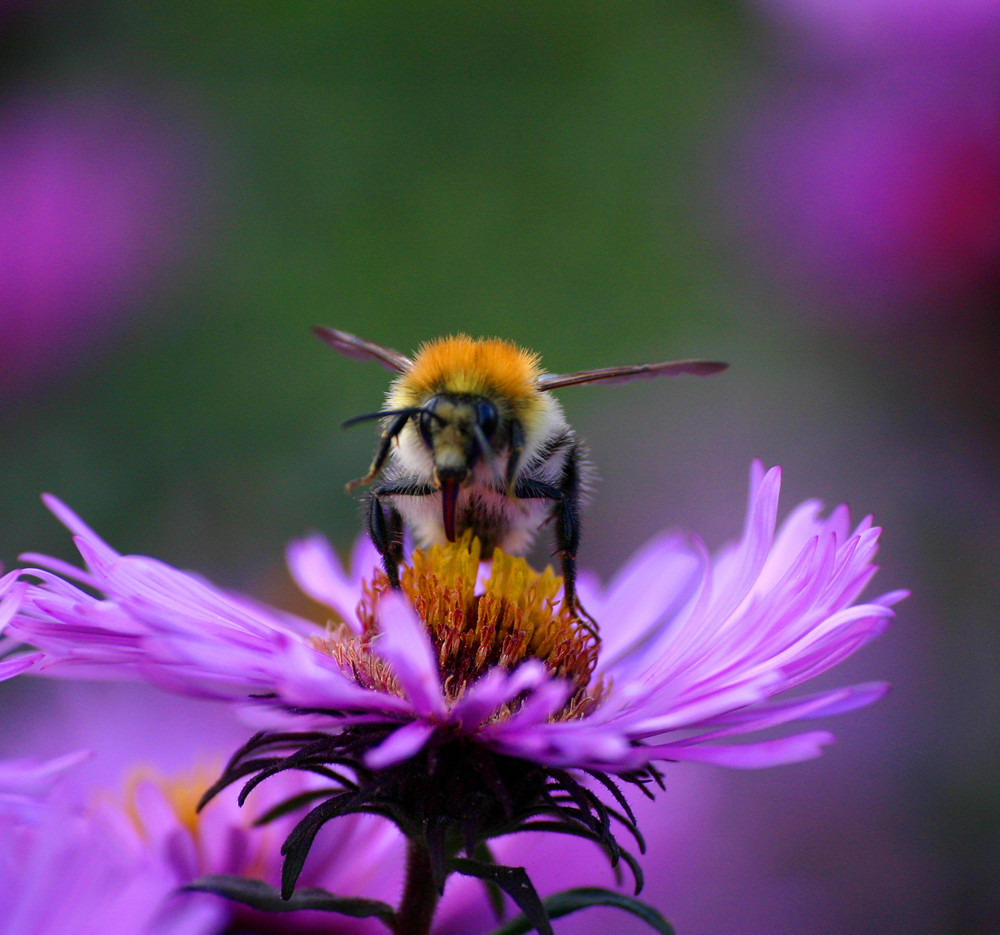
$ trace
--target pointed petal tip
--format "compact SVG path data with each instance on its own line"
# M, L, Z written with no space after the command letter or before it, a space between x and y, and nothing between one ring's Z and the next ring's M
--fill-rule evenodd
M874 602L888 608L910 597L912 593L909 589L898 589L886 593L878 597Z
M371 769L378 770L387 768L412 757L424 747L436 728L430 723L423 721L413 721L395 730L381 743L367 752L364 757L365 764Z
M782 470L780 465L774 465L770 467L765 467L765 462L759 458L754 458L751 463L750 470L750 485L751 490L755 490L764 482L780 484Z
M40 498L46 507L73 535L82 536L102 542L99 536L81 519L79 515L68 506L59 498L49 493L43 493Z

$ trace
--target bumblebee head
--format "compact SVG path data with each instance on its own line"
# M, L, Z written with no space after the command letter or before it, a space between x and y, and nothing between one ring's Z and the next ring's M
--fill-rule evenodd
M346 427L365 421L383 419L383 429L374 461L367 476L349 485L350 490L356 485L370 482L382 467L392 443L402 438L424 450L428 463L426 470L429 480L438 489L445 483L462 486L471 482L475 467L482 461L489 463L498 478L494 456L509 439L510 432L506 426L502 406L485 397L442 393L433 396L415 406L383 410L354 417L341 424Z
M501 421L501 416L496 403L485 397L450 394L440 394L431 397L424 403L415 419L420 438L430 453L434 468L433 483L439 488L445 483L453 483L461 486L470 482L474 468L482 460L492 462Z
M415 459L421 460L431 482L439 487L447 480L459 485L471 483L475 469L483 462L489 465L500 487L511 493L513 470L506 479L500 476L505 452L516 447L512 434L530 432L540 427L540 416L551 404L536 387L540 373L538 355L499 339L474 339L462 334L424 343L409 367L394 380L386 400L388 410L420 410L414 417L412 429L400 426L402 449L411 451ZM516 459L507 458L507 467L516 467Z
M479 464L487 464L498 488L512 498L524 452L539 443L552 421L562 421L557 401L538 387L540 375L538 355L498 339L476 339L458 335L424 344L413 360L405 359L391 365L400 372L391 385L384 410L347 421L347 425L367 419L382 418L384 428L368 475L348 485L348 489L372 481L379 473L396 441L395 455L409 472L442 493L443 521L448 540L454 538L454 514L460 489L474 483ZM333 344L339 348L345 337L336 331Z
M432 466L428 480L442 495L442 520L447 540L454 541L456 530L456 509L460 489L472 482L475 467L482 461L489 463L498 484L504 486L495 462L495 445L499 444L502 419L498 406L486 397L441 393L429 398L417 406L363 415L348 421L346 425L373 418L385 419L379 447L367 476L349 484L348 489L371 481L381 469L391 444L412 421L420 444L425 448Z

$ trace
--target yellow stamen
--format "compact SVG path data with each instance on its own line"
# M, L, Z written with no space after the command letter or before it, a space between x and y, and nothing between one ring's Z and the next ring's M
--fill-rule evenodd
M549 568L537 573L522 559L494 549L491 573L481 592L476 594L481 550L479 541L468 531L459 542L414 551L409 563L401 569L400 582L434 645L447 698L457 700L474 681L494 666L509 671L528 658L540 659L554 676L568 681L574 690L559 719L581 716L592 708L602 693L601 684L590 685L600 645L594 628L567 610L561 598L562 579ZM360 638L341 625L314 644L333 657L365 687L397 694L400 690L387 666L371 652L371 642L377 635L376 610L381 597L389 591L388 579L380 570L366 586L357 612L363 629Z

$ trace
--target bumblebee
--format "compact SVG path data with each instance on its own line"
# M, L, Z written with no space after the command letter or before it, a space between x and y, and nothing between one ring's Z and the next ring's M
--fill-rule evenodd
M727 368L723 362L692 360L603 368L560 375L542 373L539 355L501 339L475 339L462 334L426 342L412 357L342 331L316 326L313 333L345 357L375 361L396 374L381 410L346 420L344 427L375 418L383 421L381 434L367 475L347 485L348 491L384 476L367 497L367 527L392 587L399 587L398 567L403 558L403 524L410 527L418 544L424 547L458 539L469 529L480 539L484 559L497 547L510 554L526 553L542 525L553 519L555 546L561 562L566 607L576 613L576 558L580 537L580 498L589 471L582 447L551 390L594 382L611 383L682 374L709 375Z

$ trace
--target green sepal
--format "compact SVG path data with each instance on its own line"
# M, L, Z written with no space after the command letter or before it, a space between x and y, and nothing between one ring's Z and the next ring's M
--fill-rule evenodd
M355 791L335 794L306 814L287 837L281 848L284 859L282 867L281 894L282 898L290 898L303 867L314 839L321 828L327 821L357 811L357 806L364 801L364 793Z
M463 875L474 877L495 885L508 894L521 910L528 926L524 931L536 930L542 935L554 935L546 909L523 867L512 867L477 861L464 858L454 858L448 862L448 869Z
M502 890L494 883L488 880L482 880L486 893L496 921L501 922L505 916L505 907ZM485 864L495 864L495 858L486 842L480 841L476 846L471 857Z
M632 897L599 887L587 887L567 890L547 897L543 902L547 916L552 919L567 915L582 909L601 906L621 909L634 915L662 935L675 935L674 929L656 909ZM523 935L534 930L543 931L525 915L517 917L493 930L489 935Z
M287 899L283 899L279 890L261 881L228 875L207 875L185 886L185 890L213 893L264 912L286 912L300 910L312 910L334 912L356 918L377 917L388 923L394 918L394 908L378 900L339 896L319 888L304 888L296 891Z

